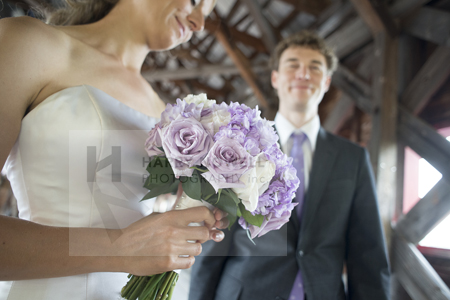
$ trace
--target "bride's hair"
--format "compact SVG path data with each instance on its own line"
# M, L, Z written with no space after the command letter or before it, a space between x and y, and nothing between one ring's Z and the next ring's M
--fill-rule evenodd
M63 6L51 11L47 10L44 13L46 23L54 25L80 25L93 23L101 19L109 13L119 0L65 0Z

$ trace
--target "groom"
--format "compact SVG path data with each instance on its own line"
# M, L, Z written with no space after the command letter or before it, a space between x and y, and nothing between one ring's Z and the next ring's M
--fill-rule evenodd
M231 232L225 232L225 240L219 244L206 244L202 254L193 266L189 300L270 300L334 300L338 299L363 300L384 300L389 298L389 269L372 174L366 150L343 139L326 132L320 125L318 106L330 86L331 76L337 65L337 59L321 38L311 32L303 31L282 41L272 55L272 86L277 90L280 102L275 122L283 151L294 158L294 164L301 182L295 201L299 203L292 213L290 221L279 230L270 232L263 237L255 239L256 246L249 241L245 231L234 225ZM347 272L343 277L344 265ZM342 282L345 277L348 285Z

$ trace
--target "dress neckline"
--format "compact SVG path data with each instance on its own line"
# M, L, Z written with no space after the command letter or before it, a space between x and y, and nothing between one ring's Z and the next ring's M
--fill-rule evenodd
M73 89L85 88L86 89L90 88L97 91L101 93L108 98L113 100L113 101L118 103L124 107L145 117L155 119L159 119L156 117L150 116L129 106L110 95L102 90L91 85L85 84L81 84L83 85L78 85L65 88L50 95L42 101L33 109L27 114L23 117L22 122L30 115L35 111L39 109L43 104L63 93L69 91Z

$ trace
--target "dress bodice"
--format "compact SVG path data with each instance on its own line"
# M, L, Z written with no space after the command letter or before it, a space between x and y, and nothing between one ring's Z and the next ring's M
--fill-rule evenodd
M83 85L65 89L50 96L24 117L20 134L4 166L18 204L20 218L51 226L110 228L123 228L150 213L153 206L153 200L139 202L148 190L142 187L147 173L145 169L148 161L144 146L148 131L159 121L131 108L100 90L91 86ZM51 300L55 299L76 300L119 299L120 288L127 282L126 274L116 273L93 273L60 278L14 281L6 295L0 295L0 299L16 300L29 298Z

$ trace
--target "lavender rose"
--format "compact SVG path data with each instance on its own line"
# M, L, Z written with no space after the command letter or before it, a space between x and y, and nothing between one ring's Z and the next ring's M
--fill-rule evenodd
M245 229L249 229L252 240L256 237L260 237L269 232L273 230L277 230L281 228L284 224L288 222L291 215L291 211L284 211L280 217L274 217L273 213L267 214L260 228L254 225L247 224L244 218L239 218L239 224Z
M167 157L171 163L174 173L177 178L180 176L192 176L193 171L190 167L200 164L207 154L211 147L213 142L212 138L205 130L200 122L193 117L188 117L186 118L180 115L166 127L161 130L162 141L162 146Z
M160 130L160 125L159 123L155 125L155 127L149 132L149 136L147 139L145 144L145 148L147 152L149 157L151 158L154 156L161 155L165 153L159 149L158 148L158 147L162 147L162 143L159 128Z
M203 173L202 176L207 179L217 192L222 188L230 188L245 187L244 183L240 182L240 178L249 168L253 167L253 163L254 159L237 140L225 137L223 137L215 143L202 163L208 170L210 172Z

